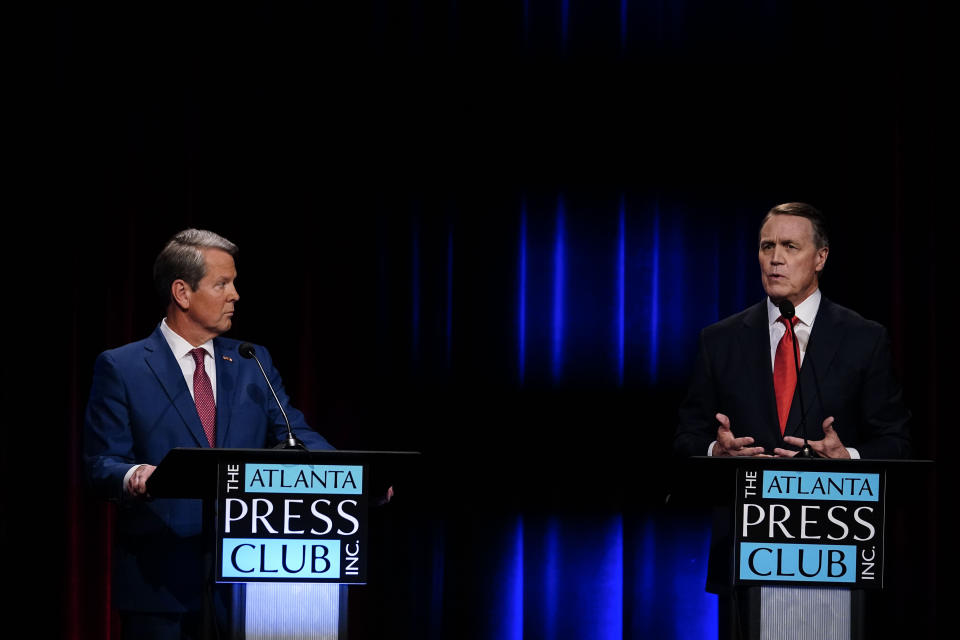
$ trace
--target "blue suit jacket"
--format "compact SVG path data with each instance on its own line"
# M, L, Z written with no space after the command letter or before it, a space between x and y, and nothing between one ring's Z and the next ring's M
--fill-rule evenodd
M115 604L121 610L174 612L200 609L202 573L201 506L200 500L123 500L122 478L134 464L157 464L174 447L209 447L196 408L180 368L158 327L147 339L103 352L96 360L92 387L85 417L85 461L89 479L98 494L120 501L113 558ZM255 361L242 358L237 351L240 341L224 338L213 339L217 378L216 447L261 448L271 446L287 436L283 418ZM280 378L266 349L256 345L256 351L298 437L311 449L332 449L330 444L306 424L303 414L290 406Z

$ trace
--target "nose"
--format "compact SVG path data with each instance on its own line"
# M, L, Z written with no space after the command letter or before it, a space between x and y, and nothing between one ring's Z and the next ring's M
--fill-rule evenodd
M783 248L779 245L775 245L771 255L771 264L777 265L782 264L785 262L784 258L785 254Z
M235 285L231 283L229 286L228 295L228 300L234 302L239 301L239 295Z

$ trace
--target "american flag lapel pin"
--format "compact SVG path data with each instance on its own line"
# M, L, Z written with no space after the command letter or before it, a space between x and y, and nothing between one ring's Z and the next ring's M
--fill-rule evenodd
M233 359L230 357L226 355L222 355L223 360L230 361L228 362L233 362Z

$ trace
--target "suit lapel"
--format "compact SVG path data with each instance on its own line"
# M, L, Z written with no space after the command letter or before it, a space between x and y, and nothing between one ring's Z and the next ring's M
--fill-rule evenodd
M807 427L814 440L819 440L823 433L819 424L829 415L830 408L823 406L823 400L820 396L820 388L830 372L830 368L843 343L844 333L843 323L837 313L835 305L824 297L820 302L820 308L810 336L810 342L807 346L807 352L803 359L803 366L799 368L805 396L804 401L807 411ZM823 415L813 412L818 405Z
M198 446L205 447L209 446L198 415L195 403L188 389L181 369L158 327L146 342L145 349L145 361L156 377L171 403L182 418L185 427L196 441Z
M757 428L769 430L775 441L780 441L779 422L777 412L770 352L770 332L765 299L761 303L752 308L744 317L744 324L746 329L748 361L754 361L764 363L759 367L750 367L756 377L751 382L757 390L761 404L760 413L761 424Z
M218 338L214 338L214 353L217 376L217 418L216 441L217 447L223 447L227 444L231 420L231 410L234 403L233 398L236 391L236 360L239 356L236 350Z
M843 341L844 332L833 305L828 299L822 298L807 347L800 373L800 383L803 388L805 410L806 408L808 437L814 441L822 438L821 421L829 415L820 398L820 384L827 373ZM800 427L800 413L799 388L791 407L790 417L788 423L794 426L787 435L803 437ZM814 413L814 409L819 405L823 414Z

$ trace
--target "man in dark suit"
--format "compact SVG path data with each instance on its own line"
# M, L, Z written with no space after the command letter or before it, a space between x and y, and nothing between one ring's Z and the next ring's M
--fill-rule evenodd
M793 456L804 443L801 423L800 388L797 384L792 341L796 339L801 363L800 376L811 448L819 455L830 458L904 458L909 450L907 423L911 415L902 402L902 391L893 374L888 332L880 325L824 298L819 289L819 277L830 251L822 213L805 203L788 203L772 208L760 225L758 257L766 300L701 331L698 357L689 390L680 410L674 445L675 453L682 456ZM720 637L741 637L746 619L747 594L731 590L733 563L730 510L715 509L706 590L719 594ZM787 300L795 307L795 320L783 319L778 305Z
M199 624L203 585L201 503L197 500L152 500L147 494L146 482L166 453L176 447L266 447L286 438L285 423L256 363L238 355L239 341L219 337L230 328L239 296L235 287L237 246L213 232L189 229L174 236L157 257L154 267L155 285L168 302L166 316L149 338L101 353L97 360L85 420L85 458L88 475L97 493L120 502L113 559L115 606L121 611L125 637L193 637ZM310 429L301 412L291 407L279 376L265 348L255 348L297 436L311 449L332 449L322 436Z
M798 341L801 364L800 375L811 447L821 456L832 458L906 458L909 445L907 425L910 415L902 401L901 390L893 374L888 333L879 325L821 296L818 279L830 251L822 214L808 204L788 203L773 208L763 220L759 236L759 258L762 282L768 299L702 330L695 372L687 396L682 405L674 446L679 455L748 456L760 455L791 456L803 445L800 402L795 377L792 338ZM778 306L784 299L795 306L796 319L791 327L782 318Z

